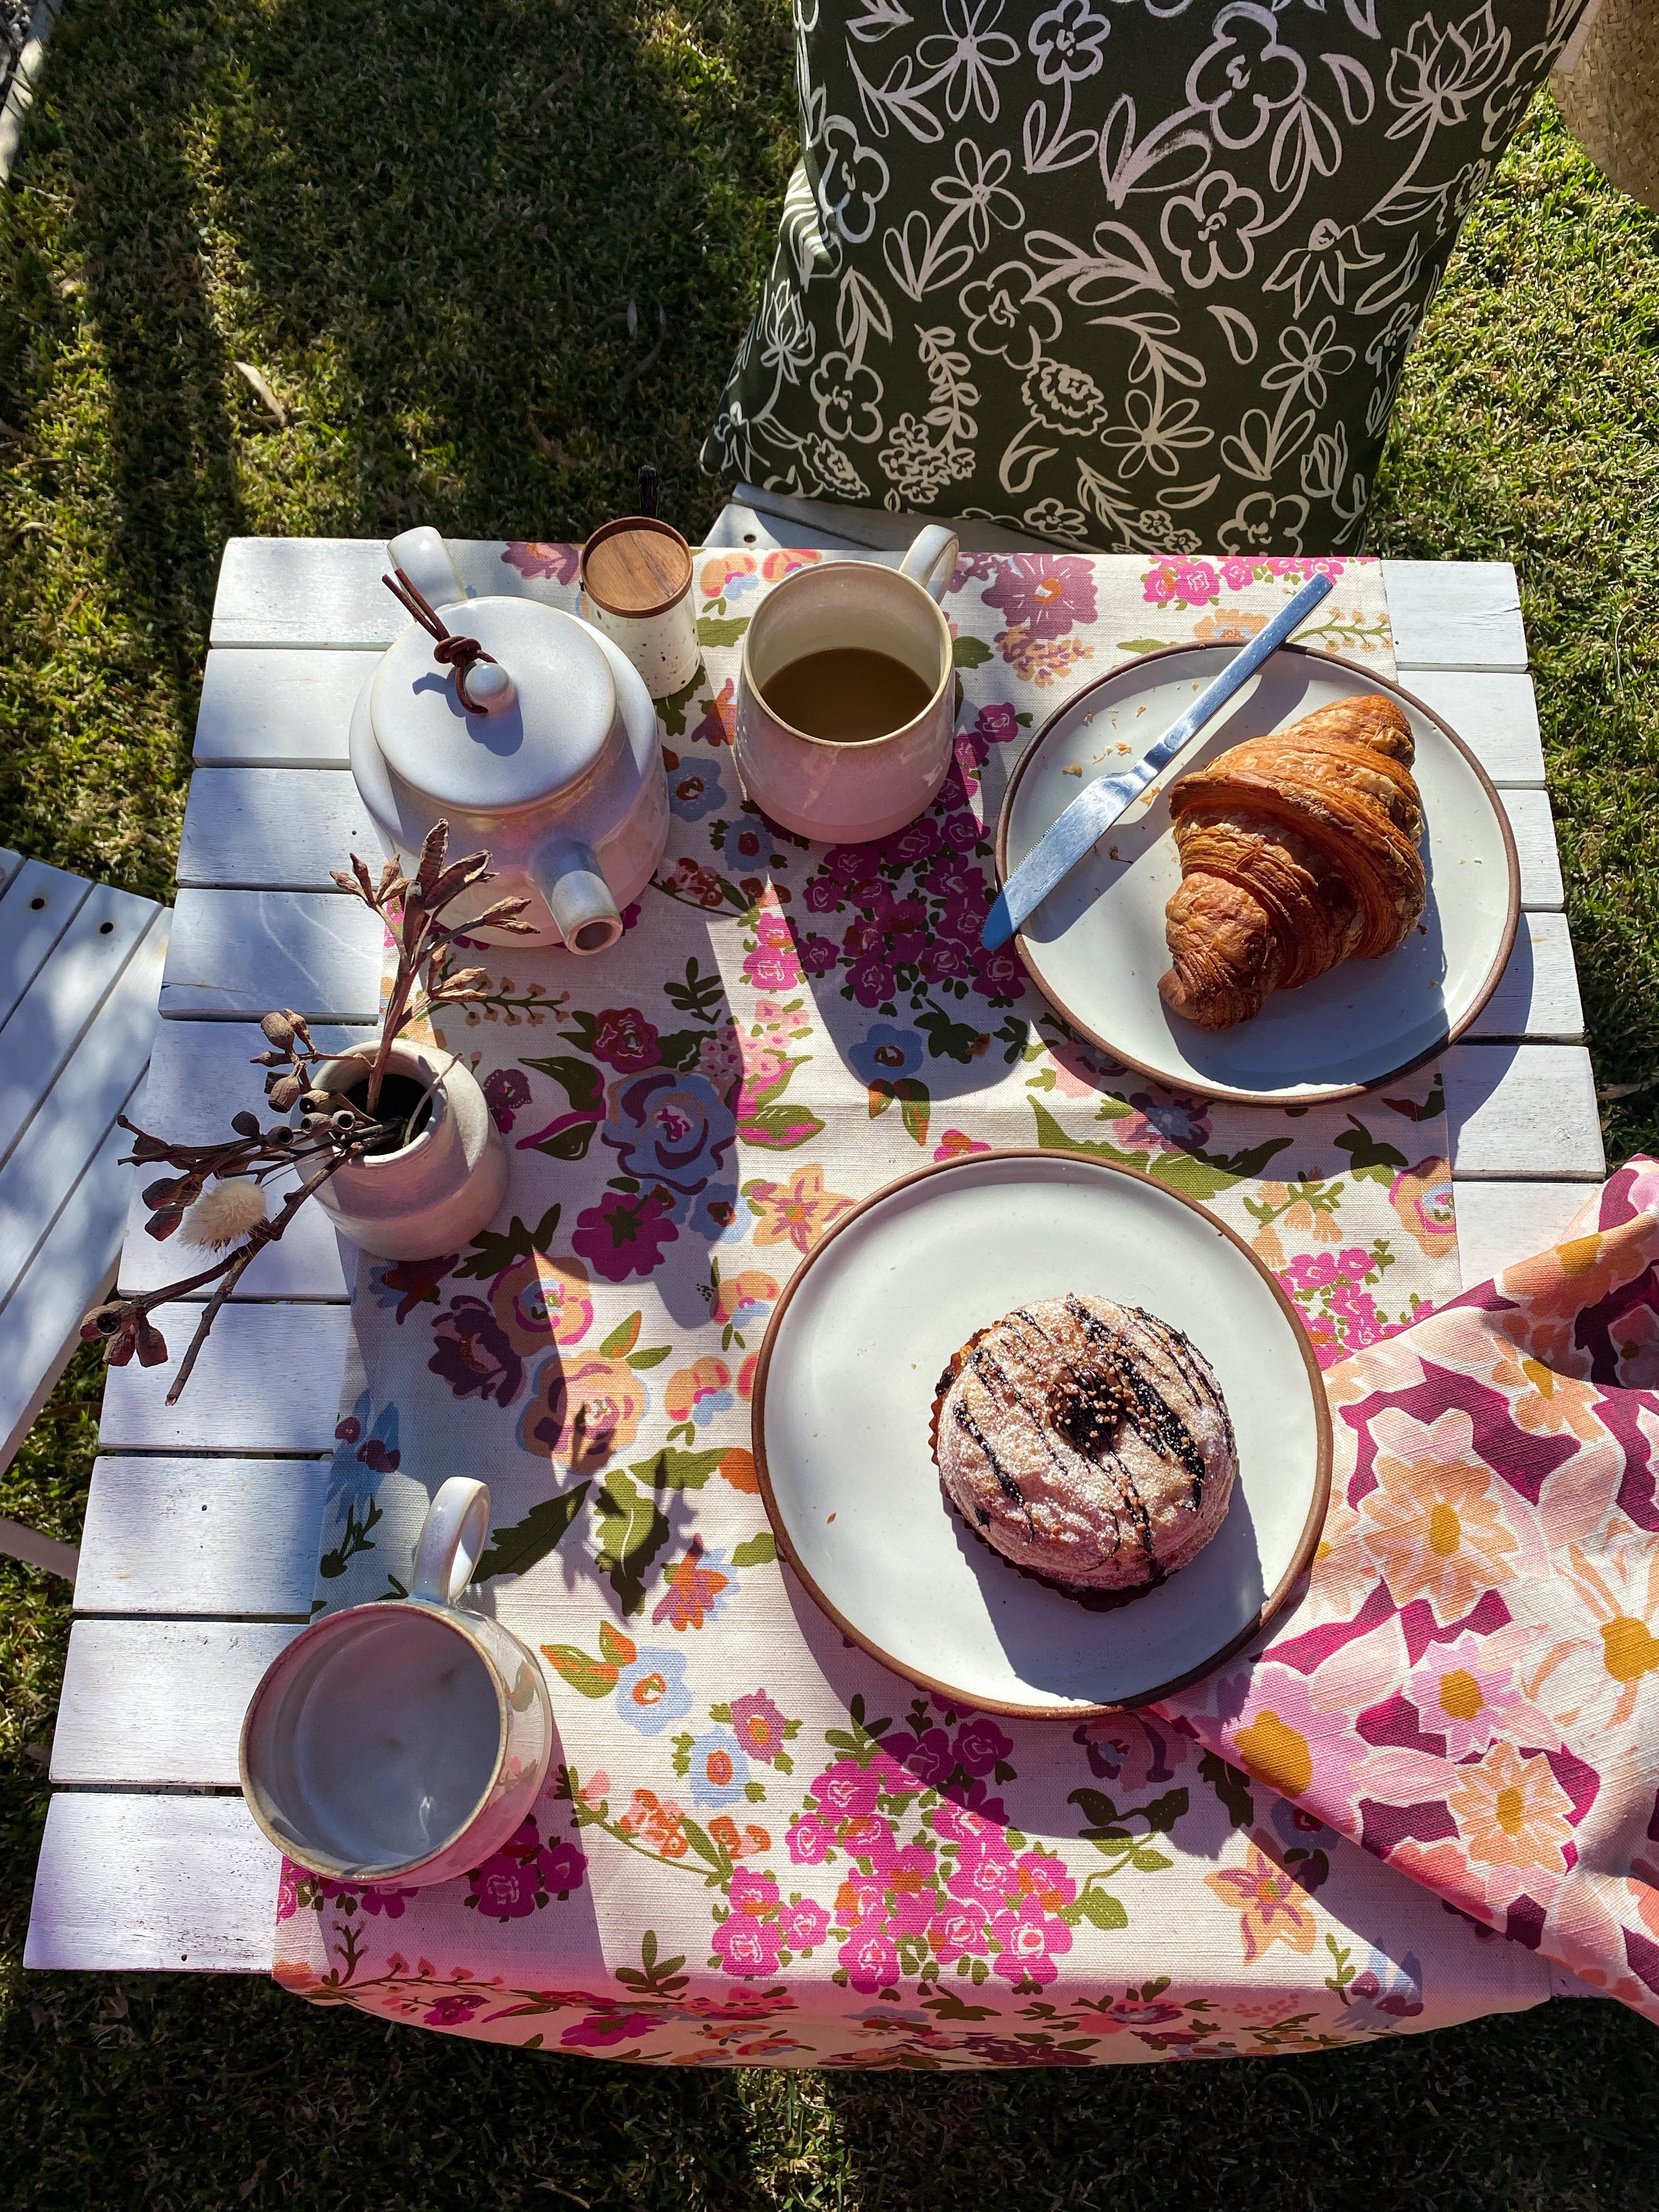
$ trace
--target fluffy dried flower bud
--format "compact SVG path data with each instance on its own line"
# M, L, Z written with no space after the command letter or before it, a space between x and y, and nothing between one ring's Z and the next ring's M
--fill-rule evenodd
M191 1208L181 1233L187 1244L216 1250L241 1243L253 1227L267 1218L264 1194L257 1185L246 1177L224 1181L208 1192Z

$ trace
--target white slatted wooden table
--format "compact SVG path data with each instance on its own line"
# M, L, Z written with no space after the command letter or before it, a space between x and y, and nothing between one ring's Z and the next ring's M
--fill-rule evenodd
M54 1784L25 1960L31 1967L255 1972L271 1963L277 1863L236 1795L238 1728L249 1693L268 1662L307 1618L347 1324L348 1266L319 1209L242 1278L177 1409L163 1405L170 1370L118 1369L108 1378L51 1774ZM179 871L179 888L149 1082L159 1120L182 1137L219 1132L248 1091L255 1017L287 1004L343 1037L373 1019L378 988L379 925L328 878L348 848L378 850L348 770L347 723L359 686L402 617L380 584L385 548L374 542L241 539L228 545L221 574ZM1522 854L1525 919L1509 972L1473 1037L1443 1055L1465 1280L1550 1243L1605 1172L1515 576L1508 564L1385 563L1401 680L1462 731L1502 790ZM869 559L898 556L733 506L712 536L723 544L814 543ZM568 602L557 586L523 580L495 543L451 544L465 582L475 589ZM134 1289L166 1280L167 1250L130 1230L121 1281Z

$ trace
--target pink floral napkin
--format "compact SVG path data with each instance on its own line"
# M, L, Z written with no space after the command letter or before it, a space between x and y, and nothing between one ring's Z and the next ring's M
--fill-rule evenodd
M1613 1177L1574 1224L1574 1236L1328 1370L1336 1452L1330 1512L1306 1592L1255 1653L1162 1710L1207 1747L1465 1912L1659 2021L1659 1163L1638 1157Z

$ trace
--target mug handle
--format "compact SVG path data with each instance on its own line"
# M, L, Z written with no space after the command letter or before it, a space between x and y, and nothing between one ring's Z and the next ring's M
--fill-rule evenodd
M916 536L900 565L900 574L921 584L937 602L942 599L958 558L958 542L956 533L940 524L928 525Z
M410 1595L413 1600L437 1605L453 1604L464 1592L486 1547L489 1533L490 1493L485 1483L471 1478L451 1477L444 1482L431 1502L416 1549Z

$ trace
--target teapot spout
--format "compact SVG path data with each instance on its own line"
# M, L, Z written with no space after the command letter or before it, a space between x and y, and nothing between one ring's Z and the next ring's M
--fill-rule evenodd
M564 836L549 842L533 858L528 869L532 881L546 902L568 951L587 956L610 948L623 934L622 917L593 850L585 841Z

